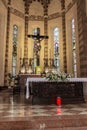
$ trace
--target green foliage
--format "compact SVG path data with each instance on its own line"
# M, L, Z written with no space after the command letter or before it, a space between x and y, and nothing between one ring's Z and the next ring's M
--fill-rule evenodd
M54 72L56 73L52 72L49 72L43 75L42 76L42 77L46 77L48 80L55 81L68 81L68 78L72 77L69 75L70 74L60 72L58 71Z

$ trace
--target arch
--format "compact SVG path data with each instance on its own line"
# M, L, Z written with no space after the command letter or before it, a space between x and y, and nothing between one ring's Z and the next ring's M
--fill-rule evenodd
M38 16L36 15L43 16L44 15L43 8L43 7L40 2L32 2L29 9L29 15L35 15Z

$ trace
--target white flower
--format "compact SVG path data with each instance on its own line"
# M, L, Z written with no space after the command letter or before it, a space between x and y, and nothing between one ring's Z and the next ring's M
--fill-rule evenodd
M71 77L70 74L65 73L65 72L56 71L54 72L47 72L45 76L47 79L54 81L67 81L69 77L70 78Z

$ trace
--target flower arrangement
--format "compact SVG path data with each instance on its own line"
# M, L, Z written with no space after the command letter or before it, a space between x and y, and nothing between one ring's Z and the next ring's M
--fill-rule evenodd
M71 75L63 72L60 72L59 75L59 80L62 81L68 81L68 78L71 78Z
M70 74L65 73L57 71L55 72L47 72L46 74L42 75L42 77L46 77L48 80L55 81L68 81L68 78L72 77L70 75Z

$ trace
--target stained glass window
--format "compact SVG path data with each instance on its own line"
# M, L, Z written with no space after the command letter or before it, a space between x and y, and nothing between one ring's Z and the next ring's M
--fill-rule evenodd
M55 27L57 28L54 28L54 64L56 67L56 69L59 69L60 67L60 60L59 56L60 58L59 53L59 28Z
M73 60L73 67L74 77L77 77L77 67L76 54L76 43L75 30L75 21L76 20L72 19L72 46Z
M12 51L12 75L15 76L16 74L17 60L17 50L18 36L18 27L19 26L15 25L13 27L13 38Z

